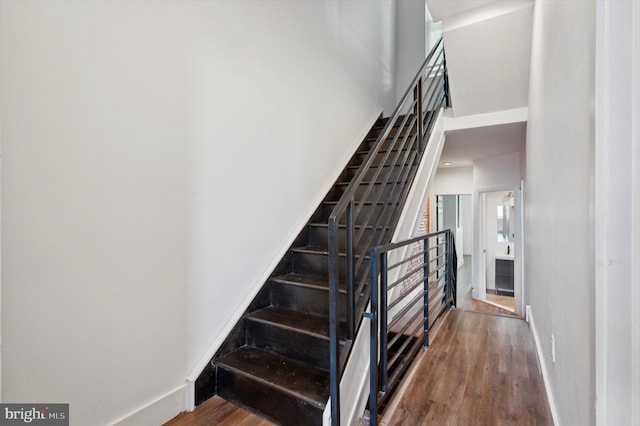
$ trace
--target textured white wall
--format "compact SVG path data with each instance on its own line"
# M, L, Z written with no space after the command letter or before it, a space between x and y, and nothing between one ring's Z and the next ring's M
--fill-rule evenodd
M526 153L525 267L526 299L531 306L553 399L557 408L558 422L563 425L586 425L594 423L594 245L594 126L593 113L594 81L595 1L538 1L535 5ZM551 334L555 335L556 353L555 365L551 359Z
M351 151L383 108L394 99L395 3L391 0L376 2L276 1L150 2L0 2L2 157L2 277L3 401L71 402L72 424L104 424L118 420L169 394L171 402L145 422L158 424L183 408L179 394L187 375L198 366L257 289L337 175Z
M472 209L472 194L467 194L461 196L461 216L462 226L464 230L464 236L463 255L472 255L473 251L473 232Z
M437 170L432 189L432 193L437 195L450 194L471 194L473 190L473 167L468 167L450 168L442 167Z
M397 26L396 49L396 101L399 102L424 61L426 57L426 37L425 4L424 0L401 0L397 2ZM384 111L389 114L394 111Z
M596 425L620 424L640 424L640 141L640 4L634 2L606 1L596 2L595 147L595 378Z
M430 193L430 229L435 233L437 222L437 209L436 196L447 194L472 194L473 190L473 167L459 167L455 168L439 167L434 178ZM464 234L466 239L467 233Z

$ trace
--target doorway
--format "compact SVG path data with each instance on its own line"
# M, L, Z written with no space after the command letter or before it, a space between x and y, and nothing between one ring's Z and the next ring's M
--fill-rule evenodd
M519 190L508 189L497 191L480 192L480 239L482 258L479 272L480 276L478 282L481 288L478 294L480 300L522 316L521 257L520 243L521 239L520 201L521 195Z

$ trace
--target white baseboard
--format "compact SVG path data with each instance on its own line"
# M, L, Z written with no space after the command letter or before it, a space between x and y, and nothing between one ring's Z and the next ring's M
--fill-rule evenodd
M116 421L111 424L121 426L155 426L160 425L170 420L183 411L187 410L188 385L185 384L153 400Z
M561 426L558 420L558 416L554 398L551 390L548 372L543 352L541 348L540 341L535 324L530 305L527 305L527 309L526 309L529 325L534 338L535 345L542 374L547 397L552 416L553 422L555 426Z

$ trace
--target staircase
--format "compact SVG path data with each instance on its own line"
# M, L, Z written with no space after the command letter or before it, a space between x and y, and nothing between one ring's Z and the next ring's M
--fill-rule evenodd
M356 151L349 163L301 233L213 359L210 367L203 372L196 382L196 404L200 403L215 394L262 415L277 424L290 425L320 425L329 395L329 318L328 217L364 160L386 124L386 119L379 119ZM376 160L356 192L356 202L361 207L354 223L355 232L362 231L366 236L362 241L390 242L393 231L392 226L375 226L364 221L368 218L377 218L388 212L395 216L395 222L400 213L399 202L369 202L363 198L366 193L368 199L387 198L393 183L398 183L401 165L394 167L381 166L379 172ZM411 163L404 174L404 187L408 188L418 166L415 155L409 155ZM346 309L340 311L340 350L344 345L346 334ZM339 263L342 284L346 282L346 254L342 252ZM368 258L362 260L361 272L356 278L366 277ZM382 146L377 155L382 159L388 152ZM377 174L376 180L368 191L369 179ZM346 298L346 289L340 288L340 298ZM399 131L398 125L390 131ZM347 302L339 304L344 308Z
M331 396L331 424L340 424L339 382L359 326L370 299L371 286L369 249L390 242L417 170L433 125L442 105L448 103L446 72L443 47L441 39L430 53L390 119L379 119L358 148L336 182L213 358L196 381L195 400L196 406L216 394L281 425L321 425L327 402Z

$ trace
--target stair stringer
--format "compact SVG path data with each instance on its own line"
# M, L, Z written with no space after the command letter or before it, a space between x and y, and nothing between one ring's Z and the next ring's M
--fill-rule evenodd
M444 124L444 108L441 108L428 141L426 149L412 184L395 230L392 241L401 241L413 237L420 227L421 220L426 211L426 204L431 184L435 175L445 141ZM341 424L354 424L358 416L363 416L369 394L369 357L370 345L369 320L365 318L362 322L355 339L340 383L340 402ZM331 426L330 400L328 401L323 416L323 426ZM388 279L395 281L401 271L397 271L395 276L391 275ZM368 305L367 312L372 311Z

